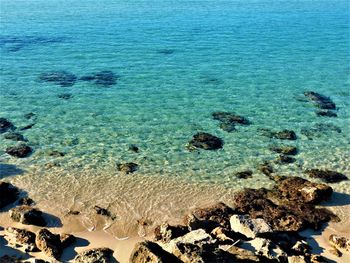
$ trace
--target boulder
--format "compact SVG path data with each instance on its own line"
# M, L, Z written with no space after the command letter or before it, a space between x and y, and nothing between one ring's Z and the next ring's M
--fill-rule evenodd
M137 171L139 166L138 165L138 164L131 162L127 163L121 163L117 164L117 170L122 172L126 174L128 174L133 173Z
M229 253L230 257L233 261L231 262L245 262L249 263L258 262L264 262L262 259L257 256L251 251L247 249L245 249L232 245L222 245L218 247L227 253Z
M336 106L335 104L330 98L319 93L318 93L311 91L306 91L308 92L304 92L304 94L310 101L314 103L314 105L322 109L336 110Z
M281 145L279 146L271 146L269 149L274 152L279 153L286 155L296 155L298 152L297 148L295 146L285 145Z
M219 226L212 230L210 234L214 238L221 244L232 244L236 241L238 240L231 231L225 228Z
M66 71L49 71L51 72L46 72L39 75L39 80L44 82L53 83L62 87L70 87L74 85L77 79L77 77L73 74Z
M45 220L42 216L42 212L30 206L23 205L21 206L10 209L10 216L13 221L18 222L23 224L41 226L45 226L46 224Z
M244 179L251 178L253 174L254 173L250 170L246 170L244 171L243 171L235 173L235 177L239 178L240 179Z
M14 146L6 148L6 153L12 156L19 158L24 158L29 156L32 152L32 148L29 146L23 143Z
M38 248L40 250L45 254L58 260L62 253L62 245L60 240L60 236L52 233L47 229L43 228L45 229L38 230L40 231L37 233L35 241Z
M22 229L11 227L9 227L5 229L5 233L4 237L13 248L19 247L23 248L25 252L34 252L38 251L37 247L35 243L35 234L29 231Z
M265 257L271 260L276 260L279 262L283 262L287 261L287 254L278 246L269 240L268 239L260 238L256 238L248 242L254 249L255 250L255 254L261 256Z
M268 233L272 232L272 229L268 223L266 223L264 219L260 218L253 219L251 218L247 215L235 215L231 216L230 221L231 229L235 232L237 232L249 238L254 238L262 234Z
M320 179L325 182L330 183L336 183L344 180L348 180L348 179L345 175L338 172L333 171L329 170L311 169L310 169L304 172L312 178L316 178Z
M179 263L183 262L181 261L173 255L164 250L156 243L149 241L144 241L135 245L134 249L131 254L129 262L132 263L167 263L169 262ZM86 261L81 261L82 263Z
M19 191L16 187L11 184L6 182L0 181L0 209L16 201L19 195Z
M164 223L159 226L156 227L154 232L156 241L168 242L172 239L182 236L189 232L188 227L180 225L178 225L172 226L166 223Z
M336 235L333 234L329 236L329 243L336 248L340 250L345 252L350 253L350 239L345 237L343 237Z
M27 140L22 134L15 132L11 132L13 131L6 133L4 136L5 139L15 141L21 141L26 142Z
M8 119L4 118L0 118L0 133L2 133L6 132L10 130L14 130L15 128L15 127Z
M198 148L208 150L217 150L222 148L224 143L223 140L215 136L208 133L202 132L201 132L194 135L192 140L189 142L188 147L191 150Z

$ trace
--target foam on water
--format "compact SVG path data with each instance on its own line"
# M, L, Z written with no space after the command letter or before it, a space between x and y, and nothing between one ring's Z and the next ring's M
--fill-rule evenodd
M298 147L297 162L287 165L275 165L278 173L288 175L302 175L302 171L309 168L328 168L350 175L349 158L350 133L349 74L348 6L347 1L116 1L72 1L68 3L52 1L15 1L1 0L0 68L1 72L0 101L0 115L9 119L19 128L34 123L33 127L22 132L35 151L29 158L15 159L5 154L4 150L15 143L1 138L0 163L23 169L23 175L1 169L2 178L12 181L27 191L46 209L64 214L64 205L74 198L73 205L89 214L88 209L93 204L108 205L120 214L120 220L127 222L146 217L162 219L180 215L192 205L199 205L218 200L228 201L233 190L244 187L270 187L272 183L255 169L264 160L275 160L277 155L267 149L279 141L261 136L260 128L267 128L276 130L293 129L297 134L299 140L287 143ZM88 81L77 81L72 87L62 87L53 83L38 81L40 74L59 70L70 72L79 77L106 70L112 70L118 77L116 86L100 86ZM303 91L315 91L331 97L337 106L338 118L316 117L314 106L304 100ZM199 131L209 132L223 139L225 143L223 150L190 152L186 148L187 142ZM249 126L237 126L237 131L230 133L224 132L210 114L215 111L231 111L246 117L253 123ZM135 162L141 165L137 173L127 176L118 173L115 166L120 162ZM333 125L341 129L340 133L329 128L319 132L311 140L301 132L320 123ZM253 178L244 180L235 178L232 174L243 169L253 169ZM105 231L117 231L119 239L128 234L128 228L116 230L114 224ZM345 182L334 185L336 190L349 193L349 184ZM51 149L66 153L63 157L48 156ZM128 149L131 144L137 145L140 150L137 154ZM35 118L27 120L24 115L31 112L36 113ZM65 100L57 96L64 93L71 94L71 98ZM89 229L94 224L89 217L85 223Z

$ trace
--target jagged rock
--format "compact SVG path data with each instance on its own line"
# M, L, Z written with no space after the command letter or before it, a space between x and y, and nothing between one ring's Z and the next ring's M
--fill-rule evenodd
M16 201L19 195L19 192L17 188L11 184L6 182L0 181L0 209Z
M31 198L27 197L22 197L24 198L20 198L18 201L18 204L21 205L30 206L34 204L35 203Z
M35 243L35 234L29 231L12 227L9 227L5 229L5 238L8 242L8 243L14 247L19 247L23 248L25 252L33 252L37 251L37 247Z
M23 143L19 144L19 145L6 148L6 153L12 156L20 158L24 158L29 156L32 152L32 148L27 145Z
M17 207L11 209L10 212L10 216L13 221L18 222L24 224L40 226L45 226L46 224L45 220L42 216L42 212L30 206L26 206L25 205Z
M281 154L278 157L278 158L276 162L282 164L288 164L293 163L297 160L296 159L287 155Z
M243 171L235 173L235 176L238 178L242 179L246 179L252 177L253 173L251 170L245 170L247 171Z
M318 116L327 117L337 117L337 114L334 112L330 110L322 110L320 111L316 111L316 115Z
M94 84L107 87L113 85L115 85L118 78L117 74L116 76L112 71L102 71L89 75L84 76L80 78L80 80L85 81L93 82Z
M285 145L281 145L279 146L271 146L269 149L274 152L283 154L288 155L296 155L298 151L296 147L294 146Z
M122 172L126 174L128 174L136 172L138 169L138 164L131 162L129 163L123 163L117 164L117 170Z
M158 244L148 241L137 243L130 257L129 263L167 263L169 262L179 263L183 262L181 261L173 255L162 249Z
M289 256L288 259L288 263L308 263L309 261L303 256L301 255L297 255L299 256Z
M251 251L246 249L240 248L236 246L228 245L223 245L218 247L227 253L229 253L232 258L233 262L250 262L248 263L257 262L262 262L260 258L257 256Z
M268 239L260 238L256 238L248 242L255 250L255 254L265 257L271 260L277 260L280 262L285 262L287 259L287 254L278 246L269 240Z
M74 236L70 234L60 234L60 238L61 246L63 249L66 248L75 242L76 239L75 236Z
M304 92L304 95L312 102L318 107L322 109L326 109L335 110L336 108L336 106L334 102L328 97L318 93L311 91L306 91L308 92Z
M192 212L185 216L184 220L184 224L188 226L192 230L201 228L206 229L210 231L214 229L214 228L218 226L222 226L228 229L230 225L229 221L230 217L233 213L233 209L221 202L205 208L198 208L192 211Z
M60 240L60 236L52 233L47 229L42 229L37 233L35 241L38 248L48 256L57 259L61 256L62 252L62 245Z
M344 180L348 180L348 178L343 174L333 171L329 170L311 169L304 172L308 175L313 178L317 178L320 179L325 182L330 183L336 183Z
M4 137L6 139L14 141L21 141L26 142L27 140L22 134L15 132L9 132L5 134Z
M164 223L159 226L156 227L154 232L155 234L155 240L157 241L168 242L172 239L182 236L189 232L188 228L185 226L180 225L172 226L166 223Z
M189 142L188 147L190 150L194 149L199 148L207 150L217 150L222 148L224 143L223 140L215 136L208 133L201 132L194 135L192 140Z
M57 84L55 85L59 85L62 87L70 87L74 85L77 79L77 77L73 74L66 71L52 71L50 72L46 72L39 75L39 80L42 81Z
M266 223L264 219L260 218L255 219L251 219L248 215L235 215L231 216L230 221L231 229L236 232L240 233L249 238L254 238L262 234L272 232L272 230L270 226Z
M5 118L0 118L0 133L2 133L6 132L10 130L14 130L15 128L15 127L10 121Z
M329 236L329 243L336 248L340 250L345 252L350 253L350 239L345 237L343 237L336 235L333 234Z

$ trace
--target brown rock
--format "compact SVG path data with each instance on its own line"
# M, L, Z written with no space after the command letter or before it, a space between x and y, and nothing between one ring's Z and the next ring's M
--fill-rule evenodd
M122 172L126 174L128 174L136 172L138 169L138 164L131 162L129 163L125 163L117 164L117 170Z
M27 145L23 143L14 146L6 148L6 153L12 156L20 158L24 158L29 156L32 152L32 148Z
M42 212L30 206L22 205L23 206L16 207L10 210L10 216L13 221L18 222L24 224L40 226L45 226L46 224L45 220L42 216Z
M251 178L253 174L254 173L250 170L245 170L247 171L243 171L235 173L235 176L238 178L242 179Z
M60 238L61 246L63 249L66 248L74 243L76 239L75 236L74 236L70 234L60 234Z
M188 147L190 150L198 148L206 150L217 150L222 148L224 143L223 140L215 136L208 133L201 132L194 135L192 140L189 142Z
M336 183L344 180L348 180L348 178L343 174L333 171L329 170L311 169L309 170L307 170L306 173L307 174L311 177L320 179L325 182L330 183Z
M108 248L92 248L94 249L89 249L82 252L78 254L75 258L73 262L78 263L110 263L115 262L113 255L114 251Z
M16 201L18 197L19 193L18 189L14 186L9 183L0 181L0 209Z
M18 247L24 248L25 252L33 252L37 251L37 248L35 242L35 234L29 231L12 227L8 227L5 231L5 238L11 246Z
M61 243L60 236L52 233L47 229L42 229L37 233L35 242L38 248L42 251L48 256L57 259L61 256L62 252L62 247Z
M336 248L348 253L350 253L350 239L345 237L343 237L336 235L333 234L329 236L329 243Z
M157 241L168 242L172 239L176 238L185 234L189 232L188 227L180 225L172 226L166 223L165 223L158 226L157 226L154 232L155 234L155 240Z
M161 248L158 244L149 241L145 241L137 244L135 246L130 258L129 262L132 263L180 263L183 261L181 261L173 255L167 252Z

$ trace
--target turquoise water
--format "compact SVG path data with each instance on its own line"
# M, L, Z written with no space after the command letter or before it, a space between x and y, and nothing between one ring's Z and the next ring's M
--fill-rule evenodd
M120 162L137 162L140 170L129 176L136 180L167 177L189 182L217 184L227 187L262 186L272 183L255 169L263 161L276 159L276 155L268 149L271 144L279 144L278 140L261 136L259 129L268 128L276 130L291 129L297 133L298 139L287 143L299 147L296 163L274 167L282 174L300 174L306 168L326 168L349 174L350 115L349 46L349 6L347 1L221 1L186 1L182 0L164 1L89 1L17 1L1 0L0 47L1 60L0 115L9 119L18 127L34 123L33 127L22 132L35 151L29 158L19 159L8 156L4 150L15 143L1 138L0 163L15 165L36 178L31 180L20 176L12 177L32 194L45 193L52 187L47 181L52 174L60 174L57 178L64 189L72 189L84 181L82 174L105 176L106 181L121 180L115 165ZM116 85L105 87L78 80L71 88L38 81L40 73L63 70L74 74L78 77L105 70L113 71L118 77ZM304 100L303 92L309 89L331 97L337 106L337 118L315 116L315 107ZM222 150L189 152L186 148L187 142L199 131L209 132L223 139L225 143ZM230 133L221 130L211 115L214 111L232 111L249 119L252 124L248 126L237 126L237 131ZM333 125L341 129L340 133L328 128L318 132L312 140L300 132L304 129L309 129L320 123ZM236 179L233 172L245 169L254 169L254 177L246 180ZM65 157L48 156L50 149L65 152ZM70 93L72 97L68 101L57 97L63 93ZM137 145L141 152L135 153L128 149L131 144ZM33 120L24 119L24 115L31 112L37 114ZM350 188L347 183L340 183L337 187L345 191ZM34 189L30 184L38 182L38 176L43 183ZM128 192L127 186L123 185L121 190ZM101 203L104 197L96 196ZM70 180L73 173L76 181Z

